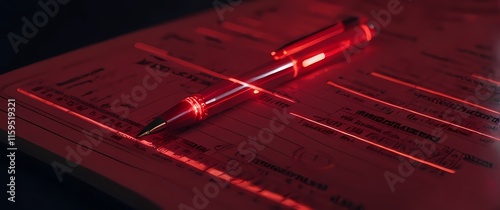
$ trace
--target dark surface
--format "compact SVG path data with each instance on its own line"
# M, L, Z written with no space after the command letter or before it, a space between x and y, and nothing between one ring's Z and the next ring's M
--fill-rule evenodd
M143 28L190 14L213 7L211 0L180 0L176 1L160 0L124 1L111 0L107 1L89 0L71 0L65 5L60 5L58 11L53 17L49 17L47 22L43 27L39 27L33 38L28 39L28 44L19 44L19 50L16 54L6 35L11 32L21 36L23 24L22 17L32 20L34 14L42 9L35 0L1 0L0 5L0 73L4 73L32 63L77 49L98 42L102 41ZM3 189L2 203L4 203L0 209L126 209L127 207L108 196L76 179L66 179L61 184L57 179L51 166L43 163L25 154L22 154L23 148L19 147L16 156L16 204L6 203L7 195ZM5 157L5 149L6 145L2 144L2 156ZM1 176L3 181L8 181L4 171ZM2 160L5 169L8 163ZM44 3L49 0L40 0ZM6 133L1 133L3 138Z
M43 10L39 5L37 0L1 0L0 5L0 50L1 59L0 68L2 73L14 69L82 47L146 27L212 7L212 1L208 0L139 0L135 1L127 0L122 1L114 0L101 1L95 0L63 0L70 2L64 5L59 5L59 10L53 17L49 17L45 26L39 27L33 38L28 39L28 44L19 44L19 50L16 54L7 36L10 32L22 36L23 17L32 20L35 13ZM43 2L58 0L39 0Z

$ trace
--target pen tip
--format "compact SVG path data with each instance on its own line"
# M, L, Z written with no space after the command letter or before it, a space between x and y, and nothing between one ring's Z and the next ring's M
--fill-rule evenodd
M137 134L136 138L140 138L151 134L156 133L160 131L165 129L166 123L165 121L160 118L156 118L155 120L146 126L145 126L143 130L142 130Z
M149 132L147 131L141 131L136 137L136 138L140 138L149 134Z

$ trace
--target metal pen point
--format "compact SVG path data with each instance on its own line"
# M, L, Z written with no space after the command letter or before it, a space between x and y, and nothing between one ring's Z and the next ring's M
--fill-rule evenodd
M157 118L152 122L150 123L137 135L138 138L154 133L158 132L160 128L161 129L165 126L166 122L164 120Z
M273 60L238 77L239 80L222 81L186 98L173 107L164 112L141 130L137 136L139 138L166 130L173 131L188 126L205 119L210 116L221 112L259 93L257 87L266 89L275 87L308 72L328 64L328 61L339 54L354 43L365 42L370 41L374 31L357 17L351 17L320 30L310 35L287 44L275 51L271 53Z

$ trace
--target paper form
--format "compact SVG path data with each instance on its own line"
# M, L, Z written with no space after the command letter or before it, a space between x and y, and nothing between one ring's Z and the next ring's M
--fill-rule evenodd
M273 90L298 102L294 103L265 94L228 110L176 135L164 133L146 137L141 141L132 138L159 114L186 97L222 80L218 78L133 47L138 41L166 50L170 55L228 76L234 76L249 70L271 59L270 52L283 44L331 24L346 6L322 1L306 2L259 1L245 3L226 13L225 20L219 23L217 14L212 11L123 36L2 75L9 83L3 86L2 99L15 98L19 106L19 136L37 146L77 163L78 167L58 160L70 174L87 181L135 207L147 205L169 209L226 209L231 208L258 209L429 209L448 208L471 209L500 209L497 197L500 191L498 111L498 78L497 61L483 58L494 57L496 52L479 46L490 46L493 41L486 38L461 36L455 40L445 40L443 33L456 33L457 27L447 23L443 29L430 25L409 29L397 19L360 53L351 55L351 63L340 63L312 73ZM477 98L477 106L465 106L463 100L470 96ZM227 163L237 164L242 170L234 176ZM428 164L404 158L405 153L420 158ZM422 9L404 5L408 13ZM476 87L484 87L481 97L476 94ZM96 182L97 177L105 177L108 181ZM89 169L93 173L83 173L80 168ZM435 39L444 41L437 46ZM33 153L41 153L30 146ZM45 159L50 165L54 159Z

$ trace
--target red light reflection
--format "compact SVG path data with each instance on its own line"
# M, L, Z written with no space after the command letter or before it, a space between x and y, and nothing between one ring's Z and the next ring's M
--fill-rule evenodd
M482 133L478 131L447 121L425 114L409 109L393 104L377 99L372 97L352 90L337 84L330 81L328 81L327 84L357 95L377 102L396 108L407 111L411 113L419 115L425 117L450 125L469 131L480 135L500 141L500 139L496 137Z
M276 97L296 104L296 101L292 99L274 92L266 90L257 86L252 85L239 80L234 78L229 77L211 70L195 64L183 60L169 55L167 51L157 48L153 46L142 43L136 43L134 46L139 49L169 60L179 64L199 71L216 77L236 83L241 84L239 85L247 86L253 89Z
M183 100L187 102L191 105L191 109L196 117L197 117L197 120L200 120L204 118L207 114L207 113L205 110L205 104L201 102L195 97L188 97Z
M18 87L17 91L22 94L36 100L41 102L52 107L60 110L76 117L85 121L103 128L120 136L128 139L136 141L144 145L151 147L153 147L153 146L150 142L143 140L136 139L135 137L119 131L102 123L96 121L92 119L78 113L72 111L64 107L44 99L39 97L24 90Z
M271 54L275 60L283 59L284 57L292 55L305 49L318 44L345 31L345 27L343 23L340 22L324 30L318 32L314 34L300 40L300 41L287 46L279 50L271 52Z
M453 174L457 171L426 161L398 151L384 146L370 141L343 131L324 124L315 121L311 119L295 113L291 112L290 113L290 114L315 124L335 131L343 134L344 135L351 137L369 144L388 151L404 157L418 162L441 170L449 173Z
M500 85L500 82L498 81L496 81L492 79L484 77L480 75L474 74L471 75L471 76L479 79L484 80L497 85Z
M365 33L366 35L366 41L370 41L372 38L372 33L370 29L366 24L362 24L361 27Z
M302 62L302 66L305 67L309 66L322 60L325 59L325 54L323 53L319 53L321 54L318 54L307 59L306 59Z
M478 108L484 110L498 114L500 114L500 112L487 108L471 102L453 97L447 94L432 90L413 84L402 81L376 72L371 72L371 75L386 80L399 84L409 87L415 88L415 89L423 91L437 95L450 99Z
M307 210L313 209L308 206L276 193L265 189L245 180L240 179L224 173L223 171L213 168L208 167L207 165L185 156L179 156L172 151L162 147L160 147L155 150L173 159L184 163L201 171L224 180L231 184L249 192L253 193L259 196L294 209ZM17 91L22 94L35 100L74 116L85 121L100 127L127 139L134 141L151 148L155 149L155 146L151 143L145 140L138 139L130 135L115 129L92 119L88 117L72 111L64 107L30 93L22 89L18 88Z

